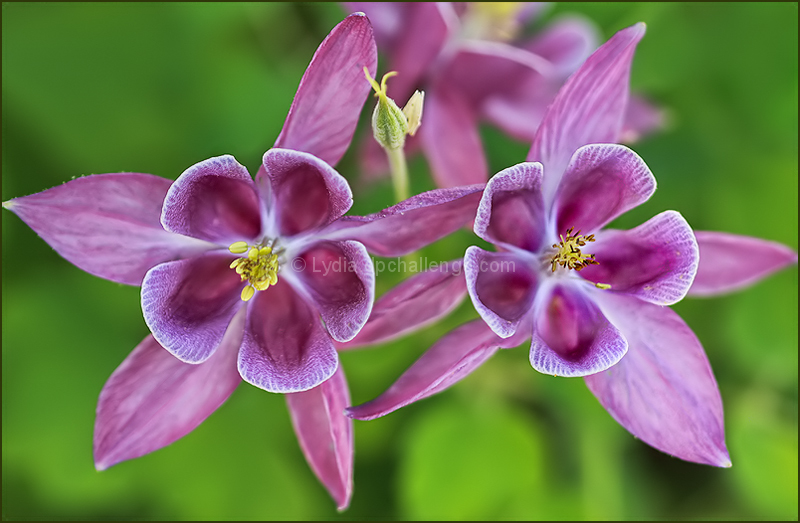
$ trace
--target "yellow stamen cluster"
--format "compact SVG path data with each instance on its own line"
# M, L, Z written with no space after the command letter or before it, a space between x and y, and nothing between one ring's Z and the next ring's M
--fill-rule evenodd
M241 299L247 301L252 298L256 290L261 291L266 290L269 286L277 284L277 273L279 268L278 257L269 246L248 246L246 242L236 242L229 247L230 252L237 254L247 252L247 256L234 260L229 267L233 269L241 276L241 281L248 281L249 285L242 290Z
M521 28L517 17L526 4L522 2L472 2L467 4L468 8L464 18L464 30L467 37L485 40L507 41L513 39L518 33Z
M594 254L583 254L580 249L588 242L595 242L593 234L586 236L581 235L579 231L573 235L573 226L566 231L566 236L560 235L560 243L551 245L557 251L551 260L551 268L554 273L557 266L578 271L590 265L597 265L600 263L595 260Z

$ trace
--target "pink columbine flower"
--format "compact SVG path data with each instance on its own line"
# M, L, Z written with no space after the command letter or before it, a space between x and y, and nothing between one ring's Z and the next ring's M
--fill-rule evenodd
M535 137L528 161L500 172L489 181L481 199L474 228L477 235L497 246L497 253L470 246L463 261L467 290L481 318L458 327L439 340L379 398L347 410L356 419L373 419L435 393L465 377L500 348L511 348L531 337L530 362L539 372L561 376L584 376L590 390L618 422L644 442L681 459L718 466L731 466L724 439L722 400L708 360L693 331L668 306L688 294L709 295L739 288L798 260L793 250L771 242L721 233L699 232L696 237L684 219L674 211L663 212L635 229L625 231L602 228L618 215L644 202L655 190L655 180L644 162L628 148L613 143L619 137L628 91L629 70L635 47L644 34L644 23L622 30L595 52L561 89ZM365 332L373 330L368 321Z
M109 378L99 397L94 438L94 459L99 470L159 449L188 434L227 399L242 379L267 391L285 393L294 428L309 464L342 510L348 506L352 492L353 422L342 413L351 400L334 344L352 339L368 319L374 296L374 272L368 250L387 257L409 253L465 225L474 215L482 186L430 191L370 216L344 216L353 202L348 182L333 169L349 145L370 86L364 81L364 68L375 74L377 56L371 24L364 15L354 14L335 27L318 49L303 77L275 147L267 151L255 179L231 156L218 156L189 167L175 182L148 174L120 173L86 176L45 191L3 203L66 259L91 274L124 284L140 285L144 318L151 331Z
M445 3L400 3L347 2L346 6L353 11L364 11L374 23L378 46L387 58L387 70L400 73L389 83L390 96L403 104L417 88L425 91L424 123L417 136L407 141L409 153L421 145L438 187L446 187L485 182L490 174L478 130L479 121L488 121L517 139L530 143L548 106L567 77L575 71L599 44L598 31L592 22L580 16L563 16L532 37L520 37L520 28L541 14L545 3ZM645 100L635 97L629 105L624 134L627 140L633 140L663 125L663 115ZM375 175L386 171L386 159L380 148L369 136L362 145L362 161L366 172Z

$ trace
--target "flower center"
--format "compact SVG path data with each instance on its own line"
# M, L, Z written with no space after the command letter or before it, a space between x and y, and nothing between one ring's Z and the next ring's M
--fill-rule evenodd
M240 276L242 281L248 281L248 285L242 290L241 299L246 302L252 298L256 290L261 291L266 290L269 286L277 284L277 275L279 268L278 256L274 253L271 245L249 245L243 241L232 243L229 249L231 253L240 254L247 252L247 256L236 259L231 263L230 268L234 269Z
M463 33L465 37L483 40L508 41L514 38L520 29L517 17L520 10L526 5L522 2L474 2L467 4L467 10L464 16Z
M578 271L590 265L597 265L600 263L595 260L594 254L583 254L580 248L585 246L587 242L595 242L593 233L587 236L581 235L579 231L573 235L574 226L566 230L566 236L560 235L561 242L552 245L556 252L551 259L551 264L552 272L555 272L557 265L567 269L573 269Z

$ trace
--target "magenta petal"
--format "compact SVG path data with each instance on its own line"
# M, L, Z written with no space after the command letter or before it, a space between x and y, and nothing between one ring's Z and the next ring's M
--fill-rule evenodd
M170 231L227 246L236 241L256 240L261 231L261 214L259 197L253 180L245 167L238 163L233 156L225 155L212 158L196 164L186 170L171 186L165 200L161 218L164 228Z
M511 252L492 253L471 245L467 250L464 259L464 269L468 292L477 311L494 332L504 339L514 334L519 326L526 318L533 304L538 282L535 273L530 266L531 261Z
M591 250L599 264L586 267L579 274L589 281L611 285L611 292L631 294L646 301L660 305L670 305L679 301L686 295L697 273L699 253L694 233L684 218L676 211L664 211L638 227L627 231L613 230L600 231Z
M383 50L387 50L393 48L393 43L400 33L403 26L404 18L408 13L416 4L412 3L396 2L342 2L342 5L351 13L362 12L366 14L373 27L375 39L379 47Z
M329 335L325 330L317 312L285 281L279 277L278 283L265 291L256 293L248 308L247 323L238 361L239 372L245 381L270 392L286 393L303 391L313 388L332 376L338 365L338 357Z
M787 266L797 262L797 253L788 247L779 243L751 237L719 232L703 231L695 231L700 253L700 259L696 277L689 291L690 296L707 296L731 292L750 285Z
M244 285L237 273L228 266L235 258L229 253L212 252L195 258L166 263L156 266L147 273L142 284L141 299L144 319L157 341L177 358L188 363L199 363L208 359L217 348L237 311L244 305L239 296Z
M452 89L442 86L425 94L424 122L419 132L423 150L429 163L434 180L439 187L453 187L486 182L488 178L488 167L478 130L477 113L459 93Z
M355 241L332 242L323 241L315 243L308 247L291 262L293 277L297 279L299 284L294 288L300 288L316 306L331 336L337 341L343 342L351 340L365 324L370 314L374 298L375 275L372 260L363 245Z
M506 169L498 173L489 180L482 196L475 219L474 230L479 237L492 243L512 246L532 252L536 252L543 240L545 223L544 204L541 191L542 164L526 162Z
M396 338L406 333L417 330L445 316L461 303L467 292L465 280L463 276L463 260L443 263L408 278L388 291L375 302L368 321L353 340L336 345L339 350L348 349L385 342Z
M263 172L268 176L275 206L273 219L277 220L277 226L282 236L292 236L305 231L327 225L340 217L351 207L353 200L352 193L348 183L343 177L325 162L310 154L286 149L271 149L264 154L263 161L264 171L260 171L256 181L263 186Z
M287 394L286 398L294 429L303 453L312 469L328 491L336 503L339 511L343 511L348 507L352 493L353 477L354 440L352 422L343 412L350 403L350 395L343 371L340 366L331 378L317 386L306 391Z
M575 377L597 373L614 365L626 354L627 342L614 325L610 323L595 303L581 292L566 285L560 285L553 288L536 311L530 355L531 365L539 372L555 376Z
M535 90L537 86L544 86L547 77L551 75L552 66L548 61L533 53L501 42L469 40L462 42L453 56L443 67L438 78L438 82L454 89L467 101L470 107L479 108L492 97L504 98L522 96L522 91Z
M361 110L371 88L364 76L363 67L367 67L371 75L376 75L377 53L370 21L362 14L354 14L347 17L332 30L316 51L300 83L283 128L273 147L292 149L312 154L333 166L339 161L349 145L356 127Z
M161 208L171 182L153 175L134 173L114 173L94 175L78 178L42 192L4 202L3 206L16 214L64 258L88 273L123 284L140 285L145 273L154 266L163 262L193 256L216 246L165 231L160 222Z
M522 45L523 48L549 61L553 66L555 75L563 80L579 68L597 47L599 39L598 30L592 22L582 17L572 16L565 16L553 21L529 42Z
M413 92L424 80L424 75L429 72L435 60L446 43L450 29L448 19L455 18L451 7L445 3L421 2L406 4L403 18L398 20L399 28L390 48L384 48L388 58L387 71L397 71L398 75L389 82L389 94L400 106L404 105ZM428 99L425 103L425 125L429 125L427 121ZM371 8L365 12L370 16Z
M495 335L482 320L475 320L458 327L444 336L429 349L386 391L377 398L366 403L346 409L346 414L354 419L369 420L383 416L409 404L440 392L464 378L477 368L502 347L514 347L524 339L517 336L504 340Z
M629 344L629 351L620 362L606 371L585 378L588 387L614 419L639 439L660 450L684 460L724 467L732 466L724 441L723 409L719 391L708 360L700 343L690 328L671 309L646 303L634 298L610 294L601 297L598 301L623 332Z
M555 197L557 217L557 233L562 234L572 227L587 234L597 230L621 214L647 201L656 189L656 181L650 170L640 157L625 146L613 144L595 144L581 147L573 156L557 190Z
M103 470L122 461L139 457L168 445L191 432L227 399L241 380L236 368L236 359L243 326L240 320L238 325L233 325L217 352L203 364L194 365L180 361L158 344L150 334L144 339L112 374L100 393L94 432L94 457L96 469Z
M641 96L632 95L629 100L628 106L622 131L620 137L620 141L624 143L632 143L637 141L643 137L663 128L667 123L667 115L664 109L658 107Z
M417 250L457 230L474 218L484 185L477 184L469 186L433 190L416 195L382 211L366 216L346 216L334 223L327 229L320 232L319 237L334 240L352 239L363 243L369 252L378 256L389 257L401 256Z
M558 179L575 151L582 146L594 143L616 143L619 138L628 99L630 66L636 46L645 33L645 24L639 23L617 33L589 57L575 74L569 78L548 110L537 133L526 160L542 162L548 170L545 182L547 195L558 183Z

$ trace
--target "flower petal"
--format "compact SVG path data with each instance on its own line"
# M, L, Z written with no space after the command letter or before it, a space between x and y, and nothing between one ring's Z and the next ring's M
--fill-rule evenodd
M159 220L163 201L171 184L170 180L147 174L133 173L115 173L94 175L78 178L42 192L4 202L3 206L16 214L44 240L69 262L92 275L129 285L140 285L145 274L150 268L162 262L189 257L215 247L204 242L165 231Z
M164 447L188 434L225 402L241 380L236 368L236 358L242 334L244 315L240 313L238 324L232 324L217 352L203 364L194 365L180 361L158 344L151 334L146 337L111 375L100 394L94 431L94 457L96 469L103 470L122 461L139 457Z
M424 113L424 122L419 131L422 147L430 166L434 180L439 187L453 187L486 182L488 178L488 167L478 130L477 115L475 111L462 96L453 89L442 86L427 92Z
M338 350L348 349L385 342L428 325L445 316L461 303L467 292L465 280L463 276L463 260L445 262L408 278L387 292L376 301L369 318L367 322L354 339L348 342L336 344Z
M414 8L415 3L392 2L342 2L342 5L351 13L361 12L366 14L373 27L375 40L382 51L392 49L394 41L402 31L404 18L410 10Z
M467 40L460 43L457 50L450 60L446 61L437 77L438 81L431 90L438 90L445 86L456 91L476 113L487 117L515 137L531 142L546 107L555 94L552 84L553 67L548 61L533 53L501 42L472 40Z
M467 250L464 259L464 269L468 292L477 311L494 332L504 339L514 334L522 322L526 319L533 304L538 282L536 274L529 265L531 263L513 252L492 253L471 245Z
M236 241L254 240L259 236L262 227L259 197L253 180L245 167L238 163L233 156L225 155L200 162L187 169L171 186L164 202L161 219L164 228L173 232L227 246Z
M333 375L338 365L338 357L329 335L325 330L317 312L285 281L279 278L278 283L265 291L256 293L248 309L247 323L238 361L239 372L245 381L270 392L286 393L303 391L315 387Z
M282 236L292 236L305 231L327 225L339 218L351 207L353 200L352 192L346 180L328 164L311 154L285 149L273 148L265 153L263 160L264 171L260 170L256 181L262 186L264 173L269 179L274 201L273 219L277 221L278 229Z
M630 67L636 45L645 33L645 24L639 23L617 33L589 57L579 69L567 81L548 110L536 134L527 160L540 162L546 166L545 191L546 196L553 192L572 155L579 147L594 143L614 143L618 141L624 118L628 96Z
M423 81L424 75L428 73L445 45L455 17L452 7L444 3L421 2L407 4L403 17L399 22L400 27L390 48L384 48L388 58L387 71L397 71L398 75L389 83L389 95L402 107ZM427 126L428 110L428 102L426 98L425 117ZM370 16L371 8L365 12Z
M615 326L611 324L594 302L580 291L565 285L557 285L541 300L542 306L535 311L535 316L530 358L532 366L539 372L555 376L575 377L597 373L614 365L625 355L627 348L626 340Z
M541 191L542 164L525 162L506 169L498 173L489 180L482 196L475 219L474 230L479 237L494 244L516 247L531 252L536 252L543 240L546 221L544 211L544 204Z
M611 285L610 292L629 294L658 305L670 305L679 301L686 295L697 273L699 256L697 244L693 231L684 218L676 211L665 211L637 227L628 231L612 230L601 231L597 234L596 243L591 246L599 265L591 265L581 270L580 275L589 281Z
M654 132L665 127L668 121L667 112L641 96L632 95L629 100L624 123L619 140L624 143L633 143Z
M526 335L512 337L504 340L495 335L483 320L474 320L458 327L444 336L422 355L393 385L377 398L366 403L346 409L346 414L354 419L369 420L383 416L409 404L440 392L464 378L481 365L500 348L514 347L523 341Z
M364 14L354 14L347 17L332 30L316 51L300 83L283 128L273 147L292 149L309 153L332 165L338 163L350 144L363 105L371 88L364 76L363 68L367 67L372 76L376 74L377 54L371 23Z
M343 371L340 366L330 379L307 391L291 393L286 395L287 404L298 441L309 465L328 491L336 503L339 511L343 511L348 507L352 493L354 444L352 420L344 415L344 410L350 403L350 395Z
M374 299L375 276L371 258L362 244L353 241L333 242L324 241L312 244L296 256L291 263L291 273L287 272L284 277L290 278L295 289L303 293L310 301L316 305L330 335L337 341L343 342L351 340L365 324L370 314Z
M556 76L564 79L577 70L598 46L599 36L597 27L589 20L583 17L567 15L556 19L550 22L547 27L528 42L522 44L521 47L549 61L554 67Z
M797 253L788 247L779 243L752 237L709 231L695 231L700 253L700 259L696 277L689 291L690 296L710 296L735 291L750 285L791 264L797 263Z
M618 216L648 200L656 188L655 178L645 163L636 153L624 146L613 144L595 144L581 147L573 156L557 190L555 197L557 217L557 230L560 235L572 227L579 229L588 234L597 230Z
M320 233L317 237L332 240L352 239L364 244L369 252L378 256L389 257L401 256L417 250L457 230L473 219L484 187L483 183L469 186L433 190L416 195L382 211L366 216L345 216Z
M597 299L603 310L623 332L629 344L628 353L620 362L606 371L585 377L588 387L612 417L635 436L655 448L684 460L728 468L731 464L724 440L723 408L718 388L707 358L700 343L690 328L671 309L646 303L634 298L608 293Z
M148 271L142 284L141 299L144 319L157 341L177 358L188 363L200 363L209 358L220 344L227 329L237 311L244 305L239 295L245 285L238 274L229 267L234 258L230 253L212 252L199 257L161 264Z

